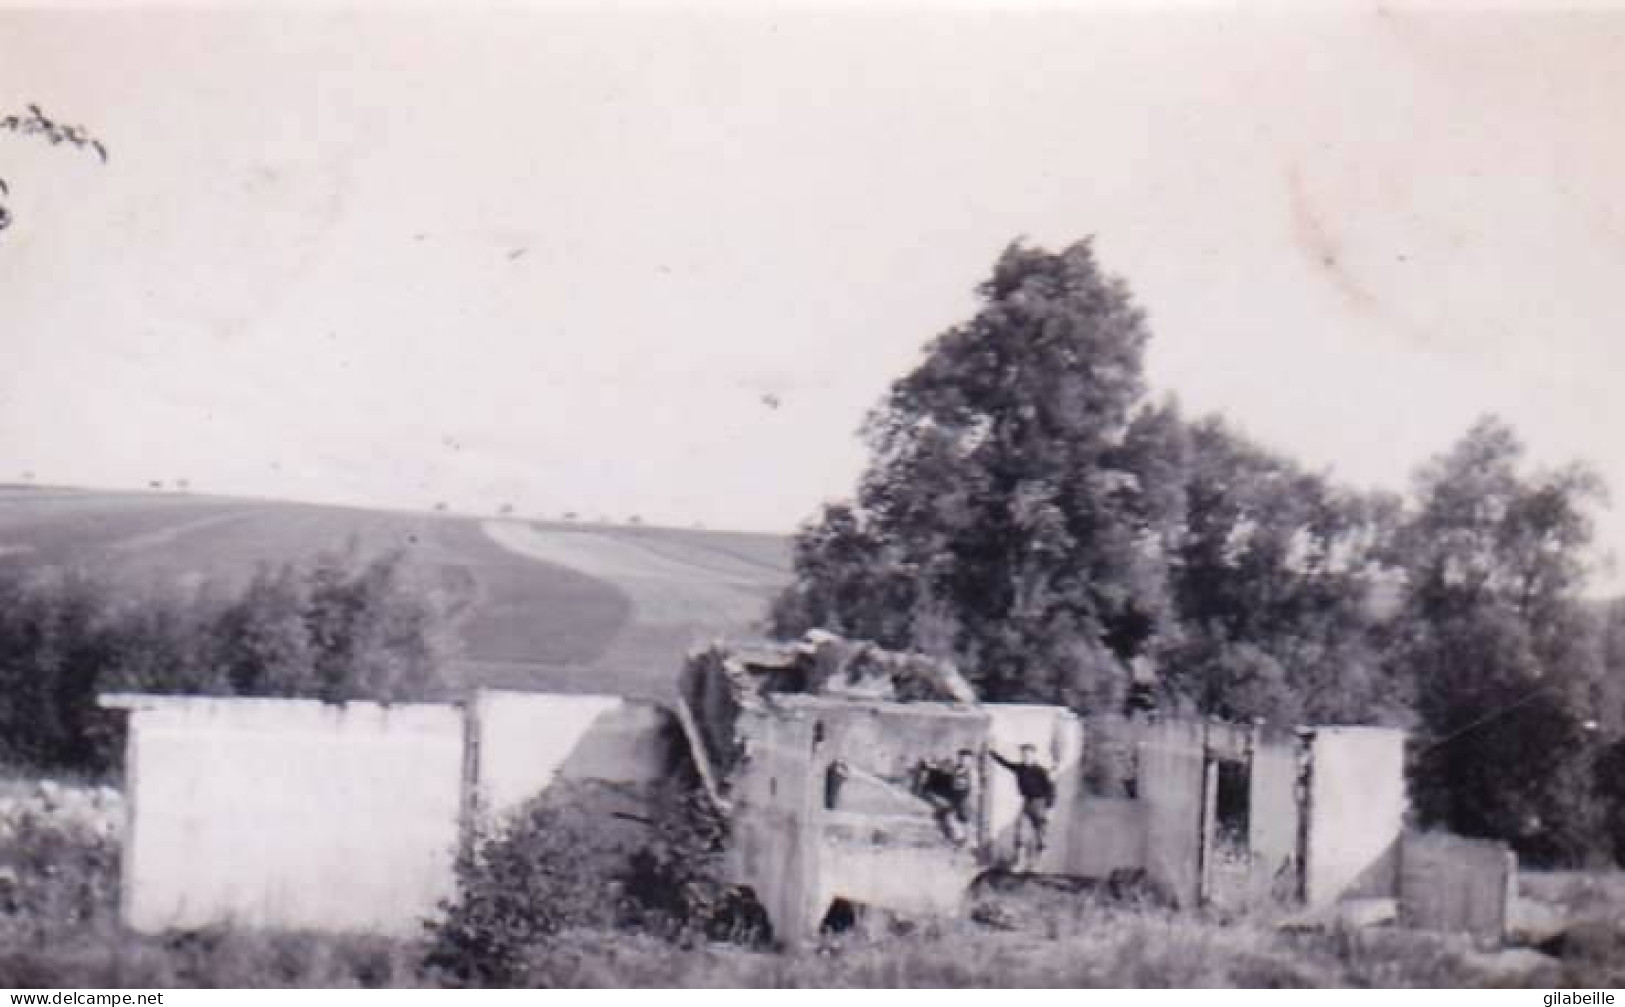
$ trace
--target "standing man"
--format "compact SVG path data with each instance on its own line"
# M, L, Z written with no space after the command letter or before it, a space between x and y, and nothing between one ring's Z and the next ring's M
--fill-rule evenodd
M1009 760L990 748L989 753L996 763L1013 773L1022 802L1022 812L1017 824L1016 849L1018 863L1022 857L1021 822L1025 821L1032 836L1030 866L1045 850L1048 818L1055 801L1055 788L1051 772L1037 762L1037 748L1031 744L1024 744L1020 746L1021 760L1017 762Z

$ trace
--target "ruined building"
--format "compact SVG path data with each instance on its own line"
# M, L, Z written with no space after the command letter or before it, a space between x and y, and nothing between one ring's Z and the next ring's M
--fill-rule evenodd
M736 880L753 888L783 939L794 942L814 933L832 906L843 903L910 913L955 913L983 872L1008 869L1081 878L1139 880L1176 905L1241 909L1272 905L1320 919L1354 908L1370 917L1395 916L1413 924L1500 936L1512 874L1505 848L1443 836L1407 836L1403 732L1377 727L1318 727L1285 731L1152 716L1081 718L1060 707L972 702L965 681L943 663L814 634L792 646L705 650L691 657L681 683L680 712L708 785L733 818ZM1029 745L1054 779L1055 800L1042 853L1016 850L1023 804L1013 775L995 764L994 752L1009 757ZM964 835L957 835L921 786L922 771L953 762L960 752L971 753L973 784Z
M588 784L603 800L580 810L610 823L637 819L640 800L694 769L731 822L731 873L764 904L778 940L791 946L813 936L834 905L867 906L908 914L956 914L978 876L1011 870L1100 879L1133 878L1179 906L1243 907L1266 903L1323 917L1355 907L1366 917L1498 937L1504 926L1512 863L1499 845L1406 833L1402 733L1371 727L1326 727L1286 732L1152 716L1083 718L1059 707L981 703L948 663L813 634L795 644L707 648L690 655L674 709L618 698L480 690L462 704L332 705L304 700L109 695L103 705L130 711L122 912L127 925L148 932L232 922L247 926L409 934L454 890L453 858L473 823L492 823L538 796ZM1043 850L1033 847L1014 776L993 757L1014 758L1026 745L1047 770L1055 792ZM927 784L933 774L959 773L966 799L948 808Z

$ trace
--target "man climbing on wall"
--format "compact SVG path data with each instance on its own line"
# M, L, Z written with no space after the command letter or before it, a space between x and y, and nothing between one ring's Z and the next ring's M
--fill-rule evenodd
M1020 749L1021 758L1020 762L1008 760L990 747L989 753L994 761L1014 774L1018 790L1023 802L1021 817L1017 822L1016 859L1020 863L1023 845L1020 826L1024 821L1031 836L1029 865L1036 860L1045 850L1048 819L1055 802L1056 792L1051 772L1037 762L1037 748L1031 744L1023 744Z
M958 845L964 845L970 834L971 797L975 787L975 752L970 749L960 749L956 762L921 763L919 791L924 800L933 808L934 816L948 839Z

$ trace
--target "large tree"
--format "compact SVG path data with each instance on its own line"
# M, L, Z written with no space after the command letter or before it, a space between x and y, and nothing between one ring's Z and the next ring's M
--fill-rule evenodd
M1406 530L1401 553L1408 564L1403 623L1409 633L1400 657L1414 679L1421 726L1413 772L1415 797L1423 817L1463 833L1509 839L1526 855L1545 862L1575 861L1595 845L1598 825L1591 793L1592 731L1603 666L1595 618L1580 599L1591 535L1590 507L1603 494L1597 476L1579 465L1541 473L1524 472L1522 444L1506 424L1489 418L1475 425L1457 445L1422 469L1417 480L1418 507Z
M1177 422L1147 403L1141 360L1148 334L1145 318L1123 281L1102 271L1087 240L1055 253L1016 244L1004 253L979 291L983 305L973 318L934 339L921 364L895 384L864 426L872 457L854 502L829 508L797 540L795 583L775 608L775 629L787 635L818 624L893 645L919 647L959 658L986 698L1057 701L1088 709L1116 702L1126 683L1124 661L1145 652L1169 613L1165 557L1180 498L1177 484L1182 444Z

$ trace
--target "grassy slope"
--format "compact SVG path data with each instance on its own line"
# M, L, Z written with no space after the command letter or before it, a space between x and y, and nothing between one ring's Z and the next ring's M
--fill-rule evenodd
M108 575L137 590L152 585L240 584L261 564L298 560L354 542L365 552L404 548L425 581L464 601L457 675L469 683L558 691L666 696L685 648L708 635L748 635L773 594L788 578L788 541L780 536L638 527L568 525L207 497L0 488L0 565L81 567Z

